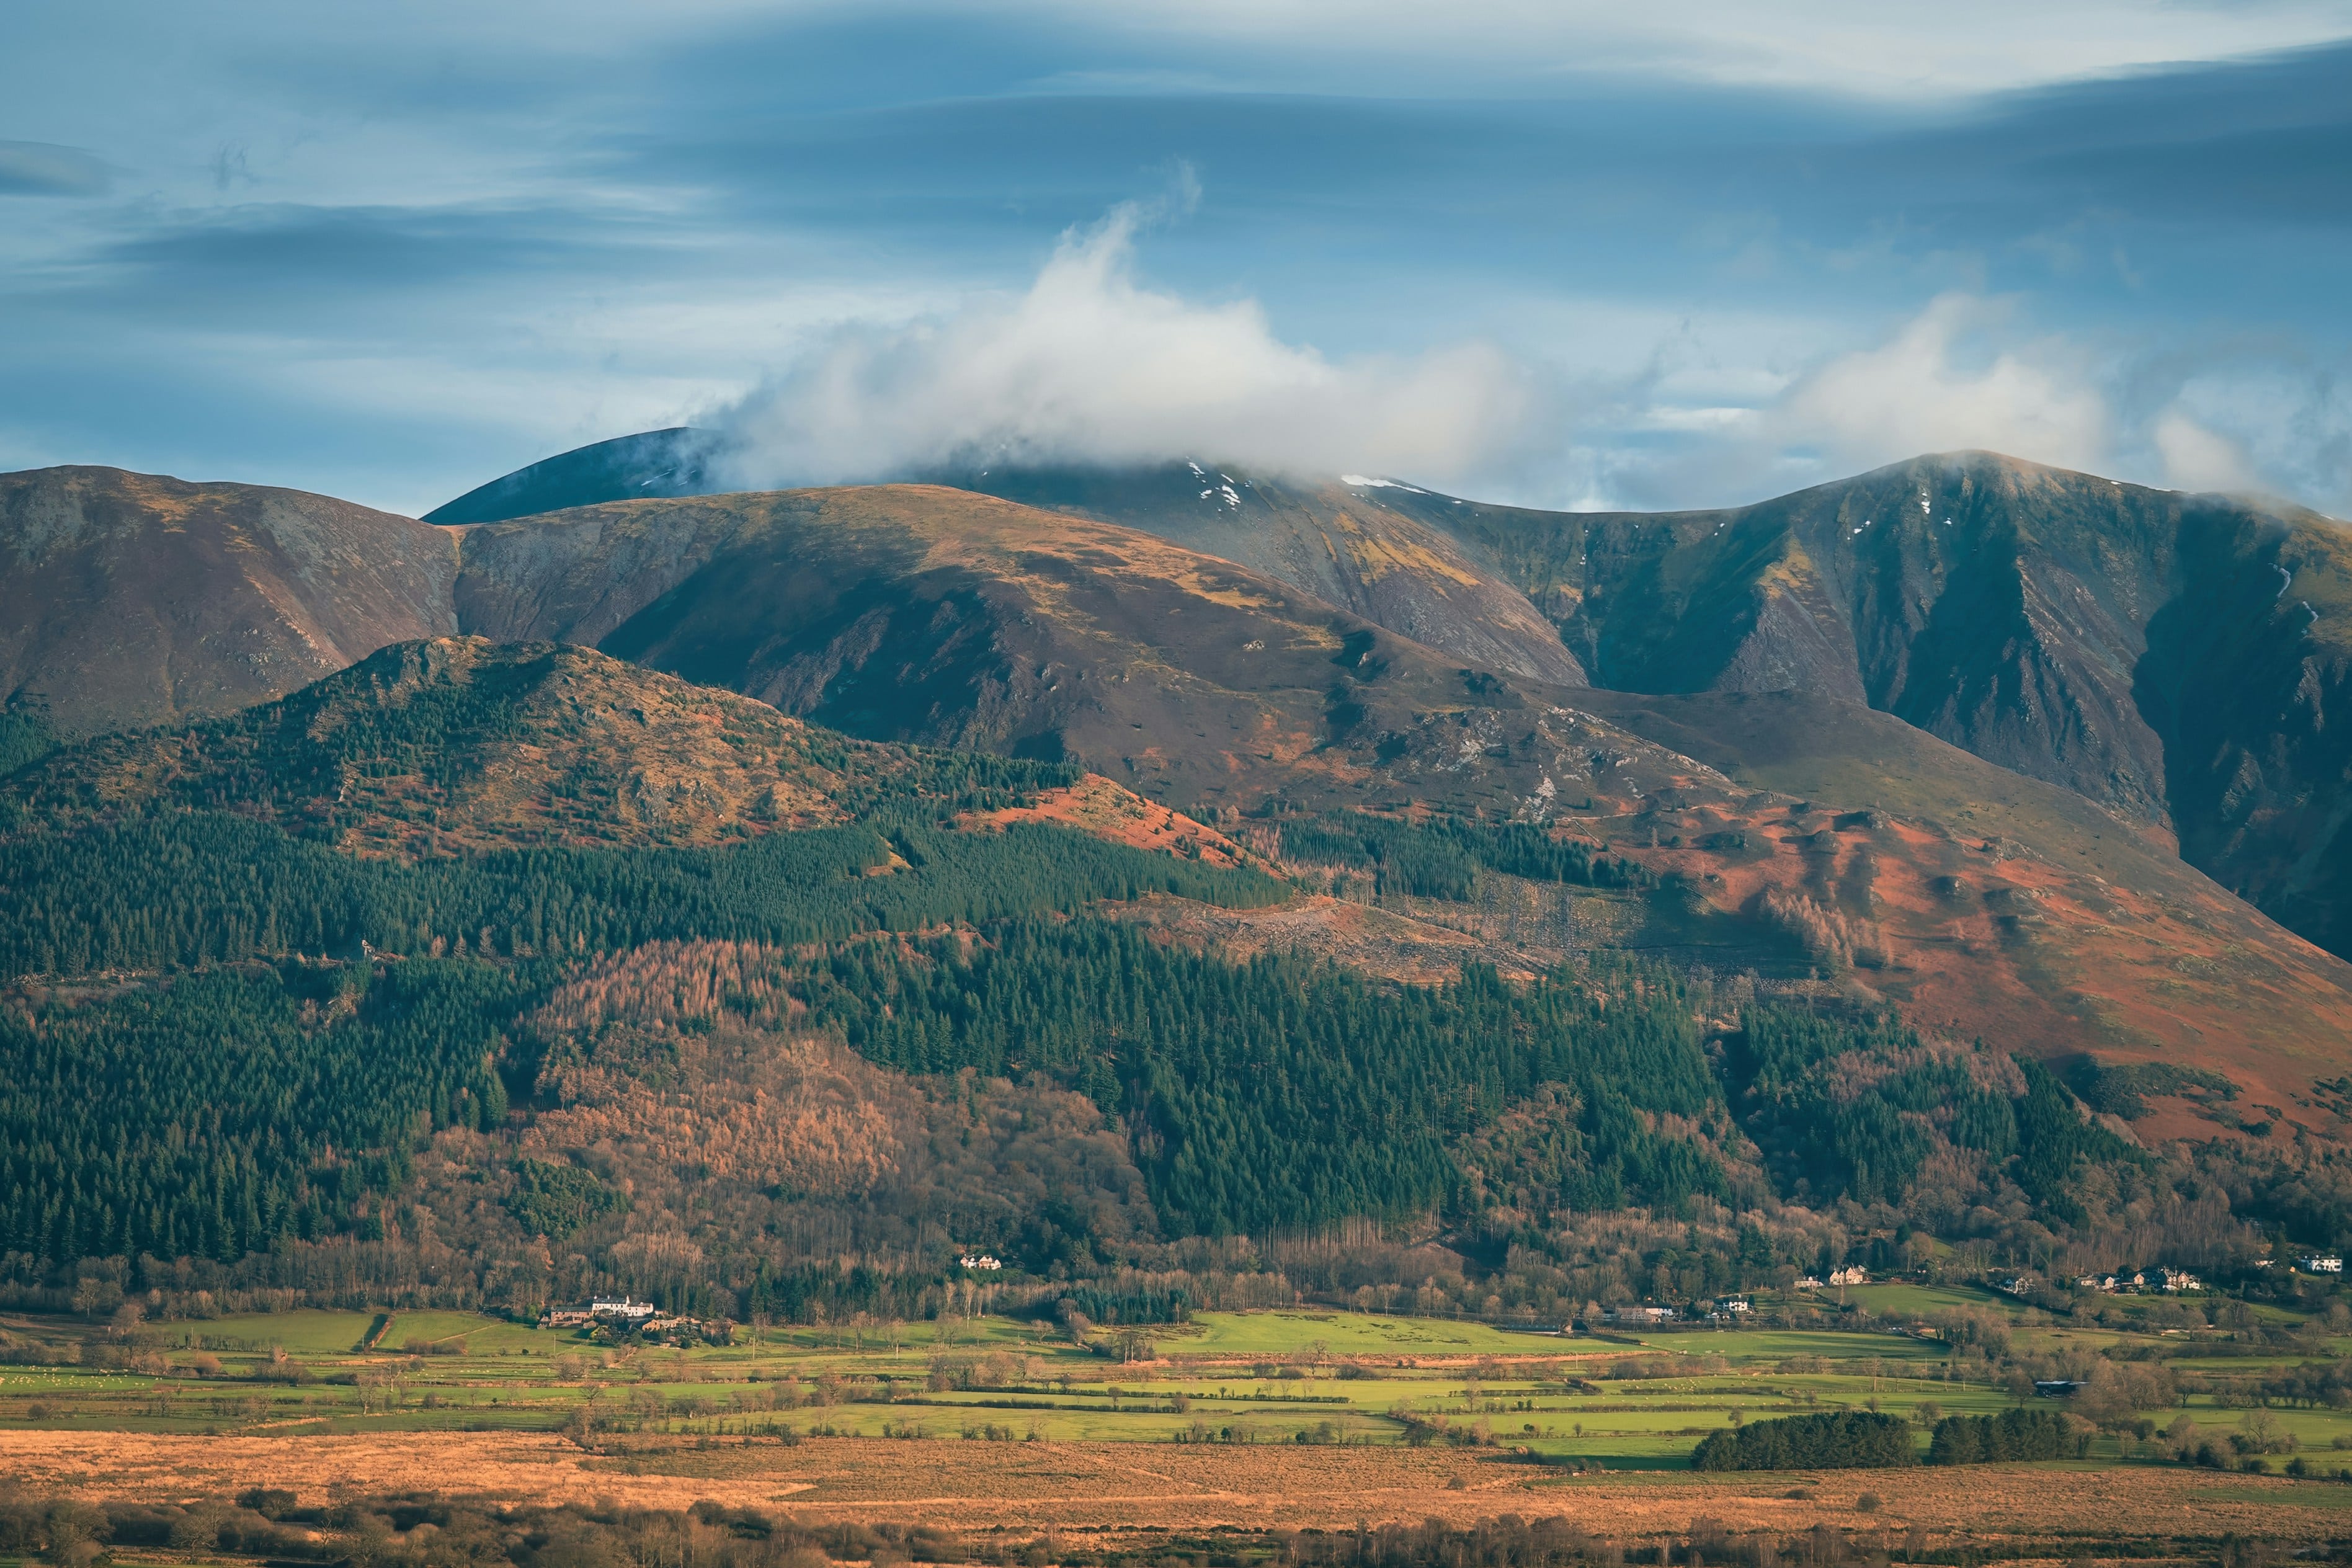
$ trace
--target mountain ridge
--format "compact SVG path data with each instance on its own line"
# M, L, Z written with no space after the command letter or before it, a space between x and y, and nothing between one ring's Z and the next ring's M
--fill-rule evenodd
M0 474L0 700L34 704L67 736L222 712L281 696L393 642L455 632L456 539L434 526L306 492L234 483L198 483L87 466Z

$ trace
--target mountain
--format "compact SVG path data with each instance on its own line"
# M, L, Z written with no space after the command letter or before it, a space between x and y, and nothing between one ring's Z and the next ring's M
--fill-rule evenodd
M455 597L462 626L494 639L579 641L861 736L1084 761L1123 784L1184 806L1248 806L1276 792L1296 800L1427 798L1509 813L1564 792L1627 800L1674 784L1686 763L1574 710L1573 689L1475 669L1281 582L1145 532L939 486L877 487L609 504L469 530Z
M1869 704L2000 765L2064 786L2177 842L2183 858L2324 946L2352 952L2352 843L2343 837L2352 742L2328 718L2352 699L2352 541L2343 525L2300 509L2144 489L1981 453L1925 458L1744 509L1658 515L1543 513L1483 506L1390 488L1379 504L1449 530L1542 605L1601 687L1647 692L1798 690Z
M69 736L230 711L286 694L395 641L446 634L456 629L451 593L458 563L454 538L438 528L324 497L259 486L186 481L97 468L58 468L0 476L0 698L39 713Z
M1558 684L1583 685L1585 673L1548 621L1511 585L1439 528L1360 502L1361 487L1303 484L1262 475L1238 477L1189 460L1149 467L1112 468L1079 466L965 468L908 477L996 496L1034 508L1126 525L1241 565L1424 645L1488 669ZM674 428L607 440L530 465L435 510L426 521L446 525L492 522L613 500L709 494L727 489L724 438L715 432Z
M1373 480L1314 484L1260 474L1234 474L1189 461L1137 468L1005 468L941 476L940 481L1042 509L1118 523L1248 567L1433 648L1500 672L1573 687L1586 684L1585 669L1524 595L1457 542L1444 528L1368 501L1394 484Z
M1544 687L1461 668L1296 590L1148 534L940 487L867 488L612 504L471 530L457 594L464 624L495 639L579 641L864 737L1069 760L1229 827L1234 815L1418 804L1558 826L1671 879L1664 891L1591 895L1589 927L1544 936L1538 904L1496 909L1475 924L1528 973L1598 947L1785 975L1817 969L1954 1035L2015 1040L2045 1057L2146 1061L2185 1050L2282 1108L2337 1071L2352 1028L2352 969L2291 936L2078 795L2000 769L1863 704L1795 695L1741 703ZM1244 949L1274 915L1244 911L1202 919ZM1294 939L1352 915L1335 906L1278 920ZM1398 910L1459 925L1459 910L1423 910L1407 896Z
M536 462L488 483L426 513L425 522L455 527L496 521L615 500L672 497L709 493L721 487L711 464L712 437L688 427L673 427L601 441Z
M1326 1294L1391 1283L1473 1301L1501 1292L1549 1317L1704 1252L1717 1289L1809 1268L1824 1247L1887 1261L1912 1233L2111 1252L2159 1226L2171 1252L2202 1267L2247 1258L2273 1221L2323 1243L2351 1223L2325 1166L2235 1152L2290 1143L2267 1079L2169 1058L2059 1061L2103 1116L2018 1046L1926 1036L1808 964L1904 984L1916 865L1949 865L1948 905L1977 900L1990 973L2032 982L2035 923L2081 931L2084 877L2022 844L1986 847L1907 819L1717 784L1587 810L1556 826L1413 811L1274 810L1234 824L1242 846L1069 765L858 741L576 646L406 643L250 713L72 745L0 782L0 1233L19 1305L57 1305L90 1260L173 1303L379 1300L530 1310L577 1292L630 1289L709 1317L909 1317L937 1298L961 1247L989 1249L1041 1291L1128 1322L1187 1304L1292 1299L1256 1248L1351 1216L1384 1219L1311 1285ZM1538 958L1406 985L1293 939L1369 897L1389 928L1491 930L1472 950ZM708 778L718 802L741 801L766 771L794 808L682 819L596 801L617 782ZM798 517L736 516L754 542L875 550L823 493L762 499ZM1740 940L1778 972L1731 975L1658 962L1654 935ZM2280 973L2282 945L2250 923L2198 981L2212 995ZM969 554L1024 538L1022 508L948 494ZM2098 915L2170 944L2185 913L2117 889ZM610 534L685 503L642 501L571 515ZM2243 1058L2290 1060L2296 1043L2251 1009ZM1236 596L1265 590L1180 554L1163 568ZM1132 563L1143 548L1105 526L1072 547ZM2179 1124L2209 1141L2151 1157L2134 1138ZM565 819L585 797L609 832Z
M2331 951L2352 953L2352 846L2339 803L2352 757L2327 711L2345 696L2352 592L2343 526L2302 509L2150 489L1979 452L1928 457L1744 508L1669 514L1548 512L1481 504L1382 479L1318 486L1188 462L1143 468L1001 468L942 475L943 481L1054 510L1123 523L1244 565L1480 668L1557 683L1652 693L1796 690L1880 709L1994 763L2066 787L2174 842L2184 858ZM676 458L677 432L655 432L550 460L598 475L603 498L695 481ZM532 468L501 481L538 497Z
M829 809L779 774L780 759L817 778L794 719L882 745L918 743L1066 763L1225 828L1364 806L1549 826L1570 844L1644 866L1655 885L1593 889L1563 904L1484 850L1435 881L1397 881L1362 842L1317 874L1338 898L1285 913L1189 913L1171 927L1234 952L1300 944L1398 978L1478 960L1528 976L1597 949L1822 984L1959 1036L2018 1040L2046 1058L2138 1062L2189 1051L2283 1109L2338 1071L2347 973L2081 796L2000 769L1858 701L1794 692L1640 695L1542 684L1464 666L1284 584L1142 531L935 485L622 501L462 530L445 616L488 642L391 655L235 720L96 742L31 796L28 810L57 822L109 820L145 801L233 810L360 853L413 858L524 846L719 845ZM404 762L354 768L351 749L380 746L385 713L409 727ZM670 696L627 688L631 667L668 672ZM1465 875L1494 896L1472 913L1455 897ZM1384 888L1375 921L1348 883ZM1171 837L1163 825L1129 835L1147 847Z

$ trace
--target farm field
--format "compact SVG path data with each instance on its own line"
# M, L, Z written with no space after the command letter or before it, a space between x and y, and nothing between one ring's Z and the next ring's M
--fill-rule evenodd
M1698 1439L1727 1426L1800 1414L1866 1408L1912 1418L1924 1451L1928 1426L1946 1415L1991 1415L2032 1400L2031 1384L1927 1334L1800 1327L1675 1329L1602 1336L1525 1333L1479 1323L1303 1309L1201 1315L1185 1324L1097 1333L1087 1346L1042 1323L989 1317L922 1323L738 1330L730 1343L665 1347L456 1312L297 1312L146 1325L123 1337L88 1324L30 1318L0 1321L18 1359L59 1362L0 1367L0 1431L320 1438L404 1433L556 1433L619 1460L645 1445L877 1438L918 1445L973 1443L1474 1449L1560 1471L1681 1470ZM2105 1351L2181 1373L2161 1400L2106 1419L2088 1451L2094 1463L2152 1462L2165 1431L2182 1420L2276 1467L2292 1456L2325 1475L2352 1465L2352 1415L2315 1398L2257 1398L2249 1381L2332 1360L2341 1342L2313 1335L2273 1343L2210 1331L2190 1338L2044 1321L2014 1327L2019 1345L2053 1359Z

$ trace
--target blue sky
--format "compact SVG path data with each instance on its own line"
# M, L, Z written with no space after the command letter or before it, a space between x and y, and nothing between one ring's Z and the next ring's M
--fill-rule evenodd
M294 485L413 513L521 463L602 437L688 420L732 426L745 439L747 484L862 479L970 450L1107 458L1189 453L1296 469L1384 471L1472 494L1550 505L1687 506L1753 499L1922 451L1979 445L2163 485L2265 489L2352 516L2352 5L1987 2L1970 8L1690 0L1647 8L1470 0L1444 7L1291 0L967 5L398 4L378 6L32 0L0 17L0 468L72 461Z

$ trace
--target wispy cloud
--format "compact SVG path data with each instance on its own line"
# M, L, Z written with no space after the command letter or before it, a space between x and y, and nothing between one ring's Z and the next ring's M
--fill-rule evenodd
M36 142L0 141L0 195L91 195L104 192L111 181L104 161L80 149Z

